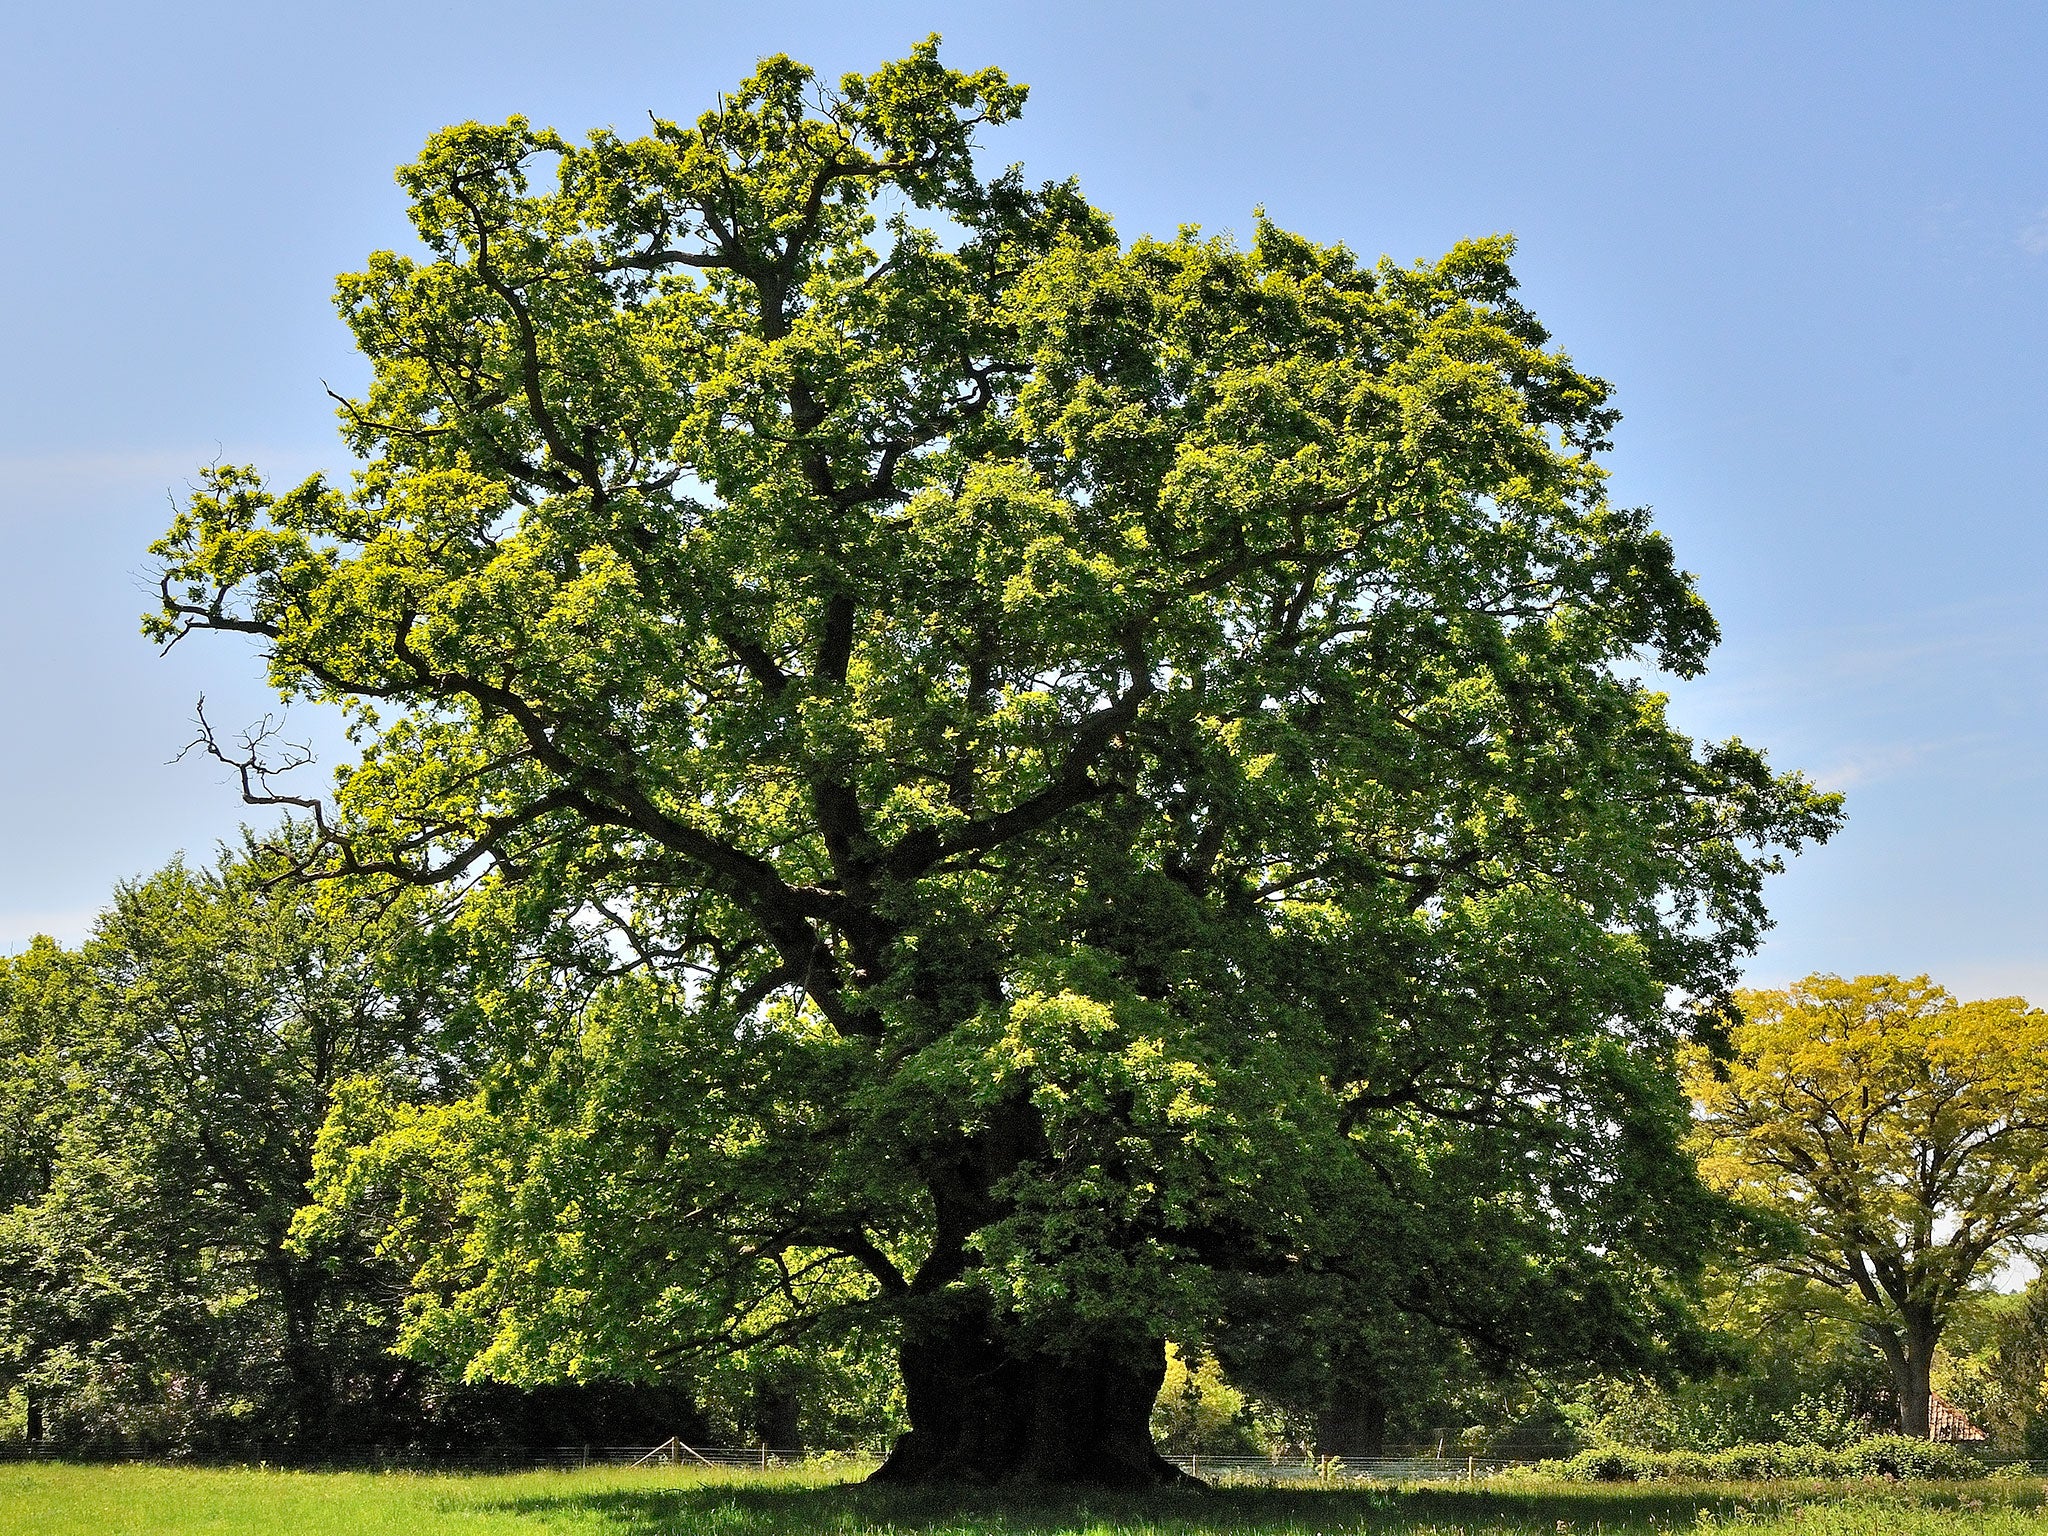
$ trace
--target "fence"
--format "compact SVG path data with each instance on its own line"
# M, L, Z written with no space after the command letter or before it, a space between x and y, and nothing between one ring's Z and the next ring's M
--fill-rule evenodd
M699 1446L674 1438L655 1446L507 1447L452 1451L381 1447L305 1453L254 1446L170 1454L139 1448L0 1443L0 1461L154 1462L208 1466L265 1466L302 1469L475 1471L570 1470L601 1466L655 1466L762 1471L803 1466L859 1468L876 1464L877 1459L841 1452L818 1454L762 1447ZM1515 1463L1496 1458L1409 1456L1352 1459L1292 1457L1194 1455L1168 1458L1177 1466L1199 1477L1280 1482L1449 1480L1489 1476Z
M312 1452L243 1447L175 1454L136 1448L0 1444L0 1461L154 1462L201 1466L260 1466L310 1470L491 1472L632 1466L764 1471L807 1466L841 1468L853 1474L877 1464L878 1459L841 1452L817 1454L762 1447L697 1446L674 1438L655 1446L491 1448L462 1451L381 1448ZM1195 1455L1169 1457L1175 1466L1207 1480L1303 1484L1366 1481L1472 1481L1491 1476L1517 1463L1499 1458L1424 1455L1365 1458L1335 1458Z
M0 1443L0 1463L34 1461L102 1463L148 1462L157 1464L221 1467L263 1467L295 1470L461 1472L565 1471L602 1466L672 1465L764 1470L813 1462L860 1465L843 1454L816 1458L802 1452L767 1448L693 1447L673 1439L658 1446L493 1447L462 1450L374 1447L317 1451L256 1447L231 1447L172 1453L142 1448L97 1446L75 1447L49 1444Z
M832 1469L856 1476L878 1464L878 1458L845 1452L810 1453L761 1447L696 1446L674 1438L655 1446L502 1447L460 1451L378 1448L308 1453L244 1447L168 1455L159 1451L102 1447L78 1448L17 1442L0 1443L0 1463L34 1461L109 1463L134 1462L198 1466L382 1472L499 1473L521 1471L570 1471L603 1466L725 1470ZM1542 1458L1439 1455L1433 1448L1418 1452L1366 1457L1180 1455L1168 1458L1179 1468L1204 1480L1226 1483L1306 1486L1369 1483L1479 1483L1509 1471L1529 1468ZM2032 1472L2048 1472L2048 1464L1986 1454L1986 1469L2024 1465Z

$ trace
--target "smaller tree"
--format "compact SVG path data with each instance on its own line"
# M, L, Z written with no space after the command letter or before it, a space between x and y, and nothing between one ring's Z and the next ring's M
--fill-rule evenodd
M2048 1016L2015 997L1963 1004L1925 978L1813 976L1786 990L1741 992L1725 1060L1696 1047L1686 1059L1686 1078L1696 1113L1695 1147L1707 1182L1796 1225L1805 1240L1779 1266L1815 1287L1817 1303L1853 1320L1889 1366L1902 1431L1927 1435L1931 1369L1942 1334L1973 1282L2048 1232Z
M268 860L245 846L207 870L180 861L118 891L87 944L70 953L44 940L0 966L0 1386L23 1388L68 1434L187 1446L223 1436L310 1443L362 1434L369 1410L404 1385L404 1365L385 1355L404 1278L373 1258L370 1241L350 1233L306 1251L287 1241L337 1082L367 1073L430 1095L459 1065L433 1048L437 987L397 978L399 948L414 928L411 908L275 880Z
M1984 1419L2009 1443L2018 1445L2031 1460L2048 1456L2048 1275L2037 1275L2021 1295L1999 1311L1993 1322L1993 1342L1983 1375L1990 1380Z
M1213 1355L1185 1350L1169 1342L1165 1377L1151 1414L1152 1434L1161 1451L1172 1456L1265 1454L1284 1434L1280 1414L1250 1397L1231 1382Z

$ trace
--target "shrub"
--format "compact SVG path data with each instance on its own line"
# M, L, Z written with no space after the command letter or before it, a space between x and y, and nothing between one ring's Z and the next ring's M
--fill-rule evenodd
M1611 1482L1640 1481L1658 1476L1657 1465L1664 1459L1661 1454L1627 1447L1608 1446L1594 1448L1581 1452L1558 1465L1559 1474L1571 1481L1588 1482Z
M1755 1481L1797 1478L1890 1477L1904 1479L1961 1479L1985 1475L1982 1462L1958 1446L1932 1443L1894 1434L1869 1437L1839 1451L1808 1443L1739 1445L1714 1453L1648 1451L1616 1446L1595 1448L1547 1466L1554 1475L1578 1482L1631 1482L1664 1479L1709 1479Z
M1780 1470L1773 1475L1790 1478L1838 1478L1854 1474L1846 1470L1846 1452L1821 1443L1807 1441L1788 1443L1777 1447L1780 1453Z
M1959 1447L1894 1434L1870 1437L1848 1448L1843 1454L1848 1464L1849 1475L1894 1477L1904 1479L1950 1479L1982 1476L1983 1467L1976 1457Z
M1775 1444L1743 1444L1715 1453L1709 1459L1711 1477L1729 1480L1766 1480L1787 1476L1785 1453L1794 1448ZM1812 1448L1801 1446L1800 1451ZM1788 1475L1816 1475L1808 1473Z

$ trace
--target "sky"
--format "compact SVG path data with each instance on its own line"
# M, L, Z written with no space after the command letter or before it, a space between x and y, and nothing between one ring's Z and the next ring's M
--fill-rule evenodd
M1146 4L409 3L144 5L11 6L0 24L0 135L10 150L0 273L0 953L41 932L79 939L115 884L231 834L245 811L216 766L179 755L201 694L215 722L241 724L276 708L249 653L197 641L160 658L137 631L151 592L148 549L200 465L255 461L279 481L346 466L326 394L365 376L329 301L334 275L409 237L391 170L445 123L522 114L570 133L696 115L767 53L786 52L830 74L872 67L936 30L954 66L998 65L1033 88L1023 121L984 135L985 158L1045 179L1075 176L1129 237L1192 224L1247 233L1256 206L1309 236L1409 262L1472 235L1512 231L1524 297L1581 365L1613 382L1624 418L1608 461L1616 501L1650 505L1721 621L1725 638L1706 678L1674 689L1675 718L1700 736L1738 736L1848 795L1847 829L1770 883L1775 927L1748 976L1772 986L1814 971L1926 973L1963 995L2048 995L2048 673L2048 526L2048 8L2026 5Z

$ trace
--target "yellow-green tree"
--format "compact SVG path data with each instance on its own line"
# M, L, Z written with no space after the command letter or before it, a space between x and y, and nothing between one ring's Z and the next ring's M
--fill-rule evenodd
M2048 1016L2018 997L1963 1003L1924 977L1811 977L1788 989L1737 993L1739 1016L1725 1061L1695 1049L1686 1064L1701 1168L1710 1184L1795 1223L1806 1241L1784 1264L1857 1322L1891 1369L1903 1432L1927 1434L1931 1365L1944 1328L1972 1283L2048 1231Z

